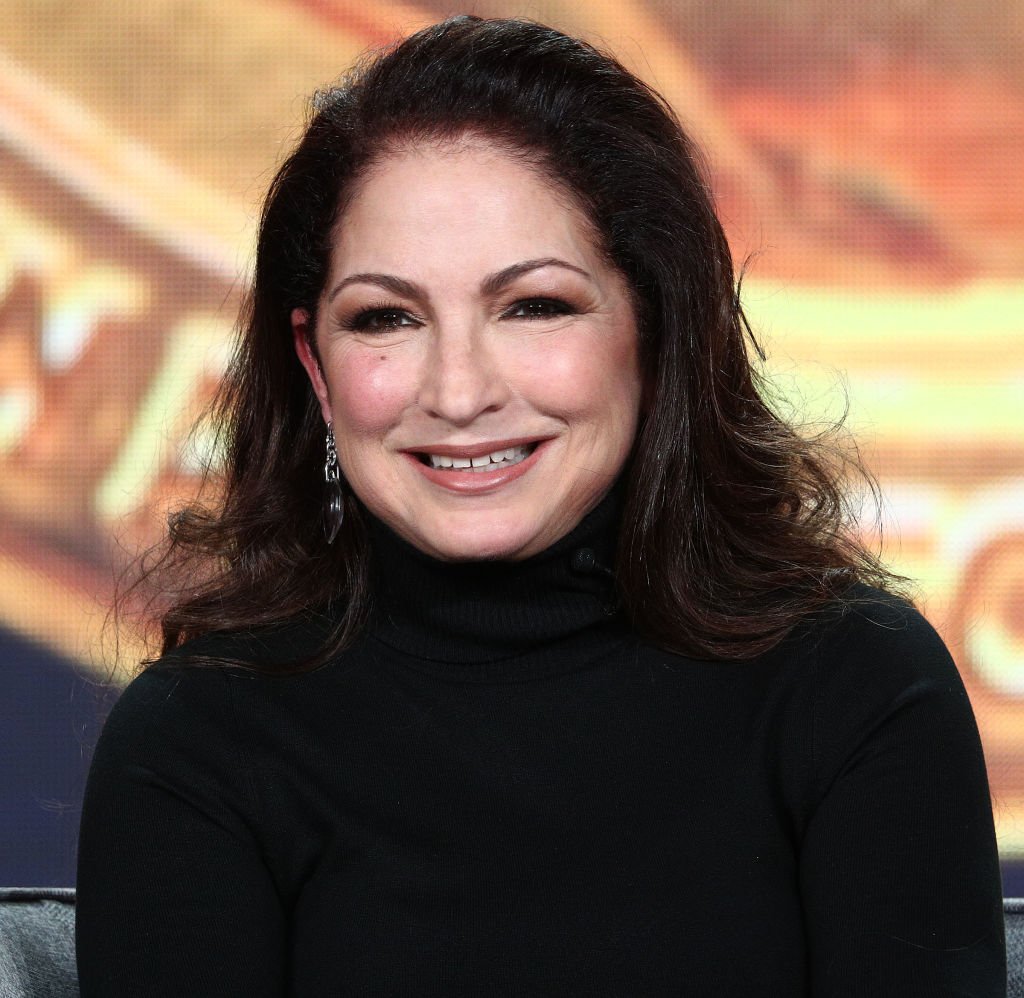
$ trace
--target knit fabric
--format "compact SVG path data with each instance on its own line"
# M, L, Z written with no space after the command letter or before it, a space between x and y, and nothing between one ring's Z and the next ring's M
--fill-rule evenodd
M73 892L60 888L0 888L0 998L78 998L73 940L75 914Z
M669 654L637 638L615 612L611 565L616 512L608 500L551 549L520 564L440 564L374 524L375 602L370 625L354 646L313 673L280 678L238 668L194 668L180 651L133 681L115 707L97 747L84 805L79 858L78 957L83 996L538 996L897 997L1005 994L1005 964L999 871L984 761L973 715L955 665L927 621L900 602L864 588L853 603L816 616L770 653L745 662L706 661ZM266 666L308 655L319 637L312 619L266 632L207 638L190 648Z

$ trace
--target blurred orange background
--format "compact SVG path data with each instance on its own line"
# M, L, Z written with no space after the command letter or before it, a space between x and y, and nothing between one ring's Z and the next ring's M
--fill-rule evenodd
M886 494L883 522L866 519L893 567L918 581L921 605L957 658L977 713L990 769L1002 855L1024 859L1024 218L1024 7L995 0L917 1L618 0L580 5L563 0L514 4L491 0L465 4L465 12L539 19L608 48L666 96L706 149L715 189L737 262L749 261L743 297L785 407L811 424L836 416L849 401L848 423ZM51 650L76 668L102 676L115 667L102 628L117 571L162 530L168 506L194 487L206 441L188 431L223 370L262 193L304 120L306 97L365 51L454 12L442 3L351 3L346 0L96 1L73 5L45 0L0 0L0 627Z

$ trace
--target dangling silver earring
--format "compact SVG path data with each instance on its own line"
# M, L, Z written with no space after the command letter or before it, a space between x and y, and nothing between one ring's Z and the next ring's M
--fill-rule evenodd
M328 545L332 544L338 533L344 519L344 499L340 479L340 472L337 457L336 446L332 423L328 421L326 433L326 457L324 471L326 485L323 508L323 527Z

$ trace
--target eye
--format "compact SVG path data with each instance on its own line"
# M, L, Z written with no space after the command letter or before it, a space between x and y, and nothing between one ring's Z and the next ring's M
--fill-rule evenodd
M385 332L407 327L415 327L420 323L403 309L385 305L369 307L357 313L344 323L345 328L355 331L366 332Z
M571 314L575 312L574 308L566 302L558 299L546 298L534 298L517 301L503 313L503 318L528 319L544 319Z

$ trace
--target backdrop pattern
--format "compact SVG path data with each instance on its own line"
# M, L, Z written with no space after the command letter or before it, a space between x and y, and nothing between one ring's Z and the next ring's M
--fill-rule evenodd
M895 568L918 580L921 604L955 653L978 715L990 770L1008 889L1024 849L1024 287L1024 7L999 0L887 1L619 0L581 5L555 0L519 4L490 0L466 5L475 14L529 16L580 34L608 48L664 93L705 146L718 202L738 261L749 260L743 295L783 403L811 423L833 417L849 400L849 423L886 492L885 516L868 522ZM359 54L451 12L446 5L307 0L150 0L99 0L70 6L50 0L0 0L0 498L0 718L3 722L0 883L69 882L82 780L103 699L87 681L116 667L102 629L114 579L129 557L161 532L169 506L195 486L206 438L188 432L224 367L261 193L303 117L305 95L333 78Z

